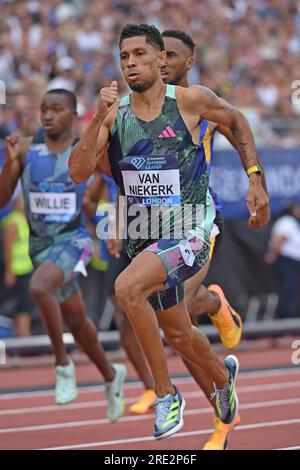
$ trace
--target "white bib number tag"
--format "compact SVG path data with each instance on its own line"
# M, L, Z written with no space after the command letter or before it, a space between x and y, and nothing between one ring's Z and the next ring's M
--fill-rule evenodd
M147 157L127 157L120 162L120 166L122 174L125 194L127 196L130 203L141 204L145 206L176 206L180 205L181 196L180 193L180 175L178 165L178 159L174 156L151 156Z
M30 209L33 214L39 214L44 215L53 214L74 215L76 212L76 194L72 192L60 193L30 192L29 197Z
M181 240L179 243L179 248L185 263L188 266L193 266L195 260L195 256L188 240Z

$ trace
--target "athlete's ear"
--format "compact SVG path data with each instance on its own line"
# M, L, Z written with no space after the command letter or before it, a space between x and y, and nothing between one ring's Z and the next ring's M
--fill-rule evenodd
M162 50L164 51L160 51L158 58L158 67L160 68L164 66L165 66L166 60L166 51Z
M187 59L186 63L186 67L188 71L189 70L193 67L195 60L196 59L192 56L191 56Z
M79 116L77 110L74 110L72 114L72 117L73 123L77 121L79 118Z
M79 116L76 110L74 110L72 114L72 126L76 126L77 124L80 120Z

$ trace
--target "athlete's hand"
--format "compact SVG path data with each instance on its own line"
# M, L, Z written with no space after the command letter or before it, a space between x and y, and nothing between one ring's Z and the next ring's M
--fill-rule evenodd
M107 249L109 253L111 256L115 256L116 258L120 258L120 254L122 250L123 246L123 241L120 239L108 239L106 242Z
M111 109L113 105L116 101L118 98L118 85L117 81L112 81L111 85L109 87L105 87L100 90L100 95L98 103L98 108L97 110L100 115L106 115Z
M264 259L267 264L271 264L275 263L276 259L277 261L278 256L277 254L271 251L267 252L264 258Z
M11 134L10 136L6 137L5 142L5 150L6 158L12 162L16 160L19 156L21 151L20 140L21 139L20 135L16 134Z
M6 158L11 162L12 162L25 155L29 149L30 146L32 142L32 137L25 137L20 135L16 133L14 133L5 138L5 150Z
M16 282L16 276L10 271L6 271L5 273L4 280L6 287L10 288L14 286Z
M255 228L261 228L267 225L270 219L271 215L270 211L269 198L262 184L256 182L252 183L250 179L250 182L247 195L247 204L250 214L249 223L250 227Z
M262 228L266 226L270 220L271 217L271 213L269 204L259 209L258 209L255 216L250 216L249 221L249 226L252 228Z

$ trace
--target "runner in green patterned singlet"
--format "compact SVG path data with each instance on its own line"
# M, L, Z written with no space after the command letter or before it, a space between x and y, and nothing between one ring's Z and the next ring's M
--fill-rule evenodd
M194 142L199 142L199 120L206 119L228 126L232 129L237 146L243 148L249 167L256 165L258 161L251 130L244 116L225 102L218 99L209 89L194 86L187 88L175 87L167 88L162 81L160 69L164 65L165 55L163 40L156 27L145 25L126 25L122 31L120 41L120 55L123 74L133 92L129 99L119 102L116 82L101 90L99 103L96 113L73 152L69 163L72 177L77 183L86 180L94 170L98 157L103 154L109 141L115 146L113 153L119 166L119 186L132 208L135 201L140 207L144 218L139 220L141 231L138 237L132 232L129 250L133 258L131 264L116 280L116 294L130 321L140 342L153 374L157 396L154 435L159 440L176 433L183 425L184 400L177 388L172 385L159 332L161 326L169 343L185 358L203 369L214 383L218 413L221 420L226 423L232 422L238 410L238 403L234 386L239 361L232 355L223 362L213 353L207 340L198 329L192 326L181 286L186 279L205 268L209 252L209 231L213 214L207 192L208 179L205 158L195 158L200 149ZM145 240L141 238L147 230L147 215L153 207L160 206L170 213L175 206L175 218L171 225L177 229L182 204L186 202L203 206L203 220L199 225L192 216L189 220L189 230L178 240L172 232L170 238L163 238L165 226L159 222ZM267 221L261 210L266 206L268 199L262 187L258 184L248 201L252 216L260 218L263 224Z

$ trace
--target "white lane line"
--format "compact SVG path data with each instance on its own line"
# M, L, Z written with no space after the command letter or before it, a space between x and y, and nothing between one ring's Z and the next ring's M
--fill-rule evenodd
M284 375L300 375L300 368L293 368L289 369L283 368L281 369L279 368L270 370L253 372L240 371L238 376L238 380L246 380L250 378L272 377ZM3 400L31 398L41 397L54 396L54 390L47 390L45 391L34 391L18 392L6 393L0 394L0 401ZM79 390L80 394L90 393L95 392L104 392L104 385L94 386L79 386ZM175 384L179 384L186 383L184 384L194 383L194 379L191 377L185 377L181 378L175 378L174 381ZM125 390L136 389L134 388L140 387L142 391L142 385L140 381L134 381L136 382L126 383L125 386Z
M107 419L103 418L101 419L88 420L65 422L41 425L27 426L23 427L7 428L0 429L0 434L27 432L45 431L77 427L98 426L107 424L112 425ZM240 405L238 409L252 409L265 408L279 406L288 406L298 404L300 403L300 398L291 398L288 399L265 401L254 403L248 403ZM153 420L153 414L147 414L149 415L131 416L125 416L118 421L121 423L140 421ZM211 406L206 408L198 409L193 409L185 411L184 415L189 416L207 414L212 414L212 410Z
M38 450L63 450L80 449L94 447L103 447L108 446L125 444L142 442L149 441L154 441L154 439L151 435L146 437L141 437L126 439L110 441L88 443L82 444L53 447L41 449ZM283 426L300 423L300 418L295 419L277 421L264 422L246 425L238 425L236 429L240 431L244 430L264 428L270 427ZM178 438L196 436L207 434L210 434L214 429L203 429L205 430L186 432L178 433L171 438Z
M63 407L56 405L49 405L33 407L16 408L3 410L0 410L0 416L14 415L31 413L56 412L63 412L73 410L78 410L107 407L107 400L98 400L100 401L81 402L69 404ZM256 393L262 391L272 391L300 388L300 381L293 381L291 382L281 383L276 383L245 386L238 386L238 394L249 393ZM199 390L189 392L184 392L183 394L186 399L197 398L203 398L204 396L203 392ZM126 398L126 404L130 404L137 401L138 397L134 397Z
M272 449L273 450L299 450L300 448L300 444L295 446L282 448Z

